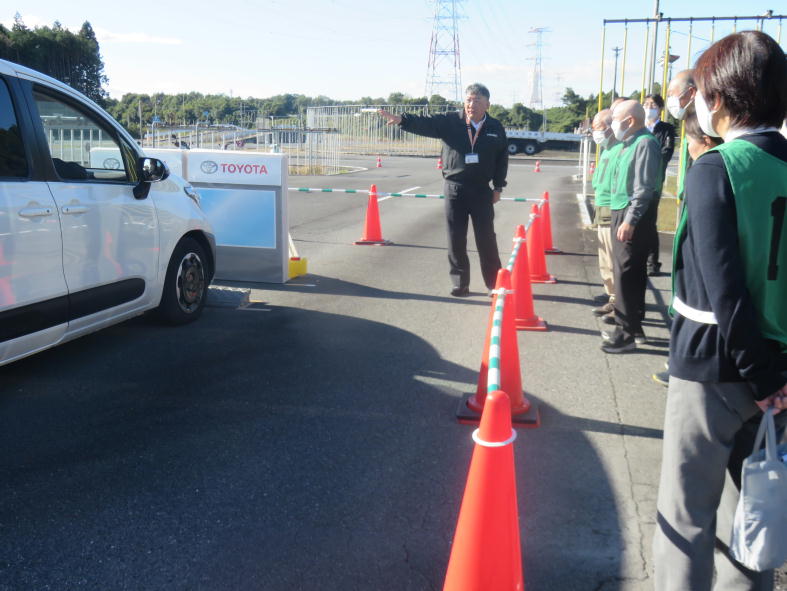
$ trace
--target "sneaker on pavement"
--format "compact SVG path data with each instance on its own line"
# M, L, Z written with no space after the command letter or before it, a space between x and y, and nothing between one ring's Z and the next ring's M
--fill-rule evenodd
M603 323L611 325L615 325L616 323L615 316L614 312L611 312L611 313L603 315L601 319Z
M451 290L450 295L456 297L465 297L469 296L469 287L455 287Z
M635 333L634 334L634 339L636 343L636 344L641 345L647 344L647 339L644 333L645 332L640 331Z
M603 339L600 347L604 352L613 354L624 353L636 349L636 343L633 337L624 337L623 332L617 329L614 333L610 334L608 339Z

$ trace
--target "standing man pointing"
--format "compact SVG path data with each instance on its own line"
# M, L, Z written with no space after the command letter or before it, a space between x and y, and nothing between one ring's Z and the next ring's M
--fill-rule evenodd
M501 267L494 228L494 204L498 202L506 180L508 159L506 135L502 123L486 114L490 105L488 89L479 83L467 86L464 110L454 113L430 116L418 116L410 114L394 115L384 110L377 111L391 125L399 125L403 130L419 135L441 139L446 217L449 242L449 272L453 286L451 296L464 297L469 296L470 268L467 252L468 217L472 221L484 282L488 291L494 288L497 272Z

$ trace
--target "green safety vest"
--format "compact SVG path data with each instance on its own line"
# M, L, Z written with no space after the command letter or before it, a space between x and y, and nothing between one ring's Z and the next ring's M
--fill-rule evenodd
M659 141L649 131L638 136L635 141L621 150L615 170L612 183L611 210L620 210L625 208L629 204L630 196L628 193L628 182L631 171L631 166L636 150L636 146L642 141ZM662 180L658 180L655 190L660 192ZM659 167L659 175L661 175L661 167Z
M593 175L592 184L595 191L595 207L608 207L610 206L616 161L623 146L623 142L619 142L610 148L604 149L599 159L597 167Z
M711 149L721 154L730 180L735 202L739 247L745 270L746 285L757 313L759 330L763 336L781 343L783 350L787 350L787 308L785 296L787 292L787 221L785 215L787 208L787 162L769 154L750 142L738 139ZM680 246L685 237L688 220L688 209L684 207L675 236L673 248L676 270L681 266ZM675 273L673 273L673 297L675 292Z
M682 143L681 151L682 153L680 158L677 188L677 194L676 196L678 200L684 200L685 182L686 175L690 166L690 155L688 151L688 138L686 135Z

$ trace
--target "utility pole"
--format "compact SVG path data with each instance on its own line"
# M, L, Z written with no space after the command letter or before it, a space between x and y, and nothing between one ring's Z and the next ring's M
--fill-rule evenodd
M462 87L458 24L460 17L458 12L459 4L465 0L434 0L435 6L425 89L427 100L436 93L451 101L462 102Z
M611 49L615 54L615 64L614 69L613 88L611 102L615 100L617 93L617 82L618 60L619 52L623 49L619 47L615 47Z

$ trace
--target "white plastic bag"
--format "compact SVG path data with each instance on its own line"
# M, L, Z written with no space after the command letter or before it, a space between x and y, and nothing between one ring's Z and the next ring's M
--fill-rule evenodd
M777 446L773 410L765 411L758 430L752 454L745 459L742 467L740 495L734 518L730 549L733 557L749 569L760 572L780 567L787 558L787 466L783 460L787 452L787 445ZM765 435L766 448L760 449Z

